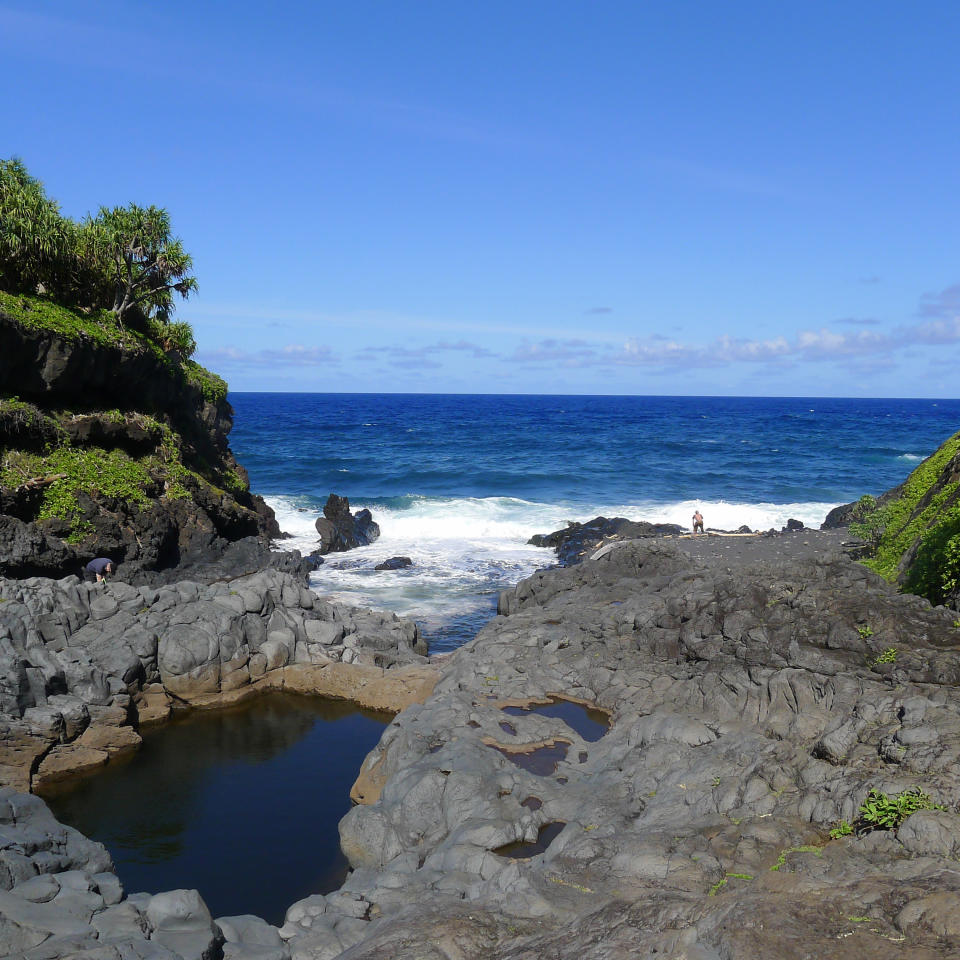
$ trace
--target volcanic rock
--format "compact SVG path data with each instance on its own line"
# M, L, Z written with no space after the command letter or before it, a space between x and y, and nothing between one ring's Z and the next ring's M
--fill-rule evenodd
M333 552L341 552L371 543L379 537L380 530L368 509L363 509L351 515L348 499L331 493L324 507L324 516L317 519L315 525L320 538L319 554L324 555Z
M411 558L404 556L396 556L388 559L376 565L374 569L377 571L389 571L407 568L412 566L413 562Z
M0 783L37 788L97 766L140 745L131 721L156 722L169 716L171 699L205 705L233 701L268 688L283 687L351 699L377 709L398 710L428 693L436 673L425 664L426 645L415 623L387 614L326 603L305 587L297 576L270 568L244 577L210 583L182 580L170 584L82 583L73 576L56 581L39 578L17 581L0 579Z
M597 517L587 523L569 522L567 528L545 535L536 535L527 542L533 546L555 548L560 566L570 566L580 562L586 557L605 544L612 541L680 534L686 531L676 524L654 524L643 521L633 521L623 518Z

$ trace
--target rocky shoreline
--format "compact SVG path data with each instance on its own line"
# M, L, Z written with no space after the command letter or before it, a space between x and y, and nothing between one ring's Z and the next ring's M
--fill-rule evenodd
M841 530L766 537L625 540L611 543L580 565L539 572L500 597L500 614L469 644L435 664L426 664L402 620L372 621L309 597L293 576L270 570L233 583L111 595L33 580L4 586L20 609L50 618L53 589L63 589L73 616L91 611L73 630L92 672L72 688L90 687L109 625L170 622L155 668L168 696L195 703L218 703L260 684L258 658L280 657L264 677L370 669L383 676L424 669L439 677L429 697L399 714L364 763L352 796L359 803L340 823L341 843L353 869L341 891L292 904L279 930L255 918L211 918L194 891L124 897L101 847L56 824L36 797L4 793L0 942L12 956L41 957L399 958L471 958L784 957L950 957L960 944L960 823L955 812L960 801L960 632L954 612L901 593L846 555ZM832 840L830 830L858 820L858 810L872 789L893 798L916 787L945 809L919 809L890 829L864 829ZM236 631L265 632L234 685ZM104 727L104 710L120 711L124 694L108 686L113 702L86 701L90 730ZM131 647L124 661L146 691L151 659ZM339 661L319 636L342 629ZM590 730L577 723L581 703L596 708ZM211 656L199 659L195 637L203 631ZM41 621L48 632L64 628L65 616ZM344 639L370 637L352 648Z
M363 706L396 712L427 693L435 676L415 624L392 615L326 603L304 586L300 578L277 568L212 584L183 579L167 585L137 587L121 582L87 584L70 577L58 581L36 578L18 581L0 579L0 783L41 792L46 784L98 767L139 745L138 727L163 721L177 708L223 706L271 689L286 689L353 700Z

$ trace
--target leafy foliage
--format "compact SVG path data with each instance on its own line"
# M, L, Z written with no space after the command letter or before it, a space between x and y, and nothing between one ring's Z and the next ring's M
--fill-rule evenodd
M890 581L902 575L903 588L937 603L955 599L960 582L960 481L956 480L955 460L960 454L960 432L947 440L935 453L916 468L894 495L883 505L861 511L860 518L850 524L851 531L870 543L870 554L863 562ZM900 569L909 553L913 558L905 570Z
M46 196L42 183L29 174L20 159L0 160L0 288L17 291L34 291L39 283L56 293L64 293L71 285L76 238L76 226L61 215L57 204Z
M889 797L881 791L871 790L859 809L858 828L861 832L880 829L885 830L895 829L909 816L917 811L927 809L946 810L945 806L933 803L930 796L917 787L902 792L893 797Z
M168 211L155 206L101 207L96 216L87 216L80 224L62 215L56 202L47 197L42 183L28 173L21 159L0 160L0 289L29 296L41 293L60 304L85 311L95 323L107 326L136 326L157 342L167 343L185 359L197 348L188 324L170 324L175 307L175 294L185 299L198 288L196 278L191 275L192 260L179 239L173 236ZM106 311L112 316L112 324L102 315Z
M882 653L877 656L873 662L876 665L886 663L892 663L896 662L898 650L894 647L890 647L885 649Z
M81 258L92 265L98 276L112 288L113 301L111 309L121 323L136 310L167 324L174 309L173 292L185 298L197 289L197 280L188 274L192 267L192 258L185 252L181 241L171 235L169 212L156 206L142 207L132 204L127 207L101 207L96 217L87 217L78 231L78 248Z
M853 826L845 820L841 820L836 827L830 830L829 834L832 839L838 839L853 834L854 830Z

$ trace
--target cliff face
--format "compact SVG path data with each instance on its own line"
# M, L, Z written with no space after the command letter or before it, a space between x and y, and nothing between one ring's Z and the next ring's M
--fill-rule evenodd
M233 420L224 382L198 365L162 350L136 332L94 323L82 314L36 298L0 295L0 573L10 576L62 576L74 572L92 556L107 556L126 564L125 576L218 558L230 542L249 536L264 538L279 535L271 509L249 490L247 474L234 460L227 441Z
M862 537L868 544L864 562L887 579L897 583L905 590L928 598L931 602L960 608L960 433L956 433L917 467L902 484L876 499L864 497L857 503L839 507L828 516L825 527L849 524L852 532Z

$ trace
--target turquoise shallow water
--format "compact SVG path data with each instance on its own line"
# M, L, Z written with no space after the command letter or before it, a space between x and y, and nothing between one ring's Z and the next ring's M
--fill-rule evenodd
M553 560L549 552L526 546L528 538L599 514L686 524L698 506L711 526L724 529L781 527L791 517L817 526L833 505L889 489L960 426L960 401L872 399L290 394L237 393L230 396L236 412L231 448L250 473L252 487L273 505L283 528L295 536L288 544L308 552L317 543L313 524L330 492L348 496L353 507L369 506L383 531L373 546L329 559L312 580L317 591L345 602L393 610L419 620L435 651L450 649L468 640L494 612L497 592ZM414 568L389 575L375 573L376 563L392 555L411 555Z

